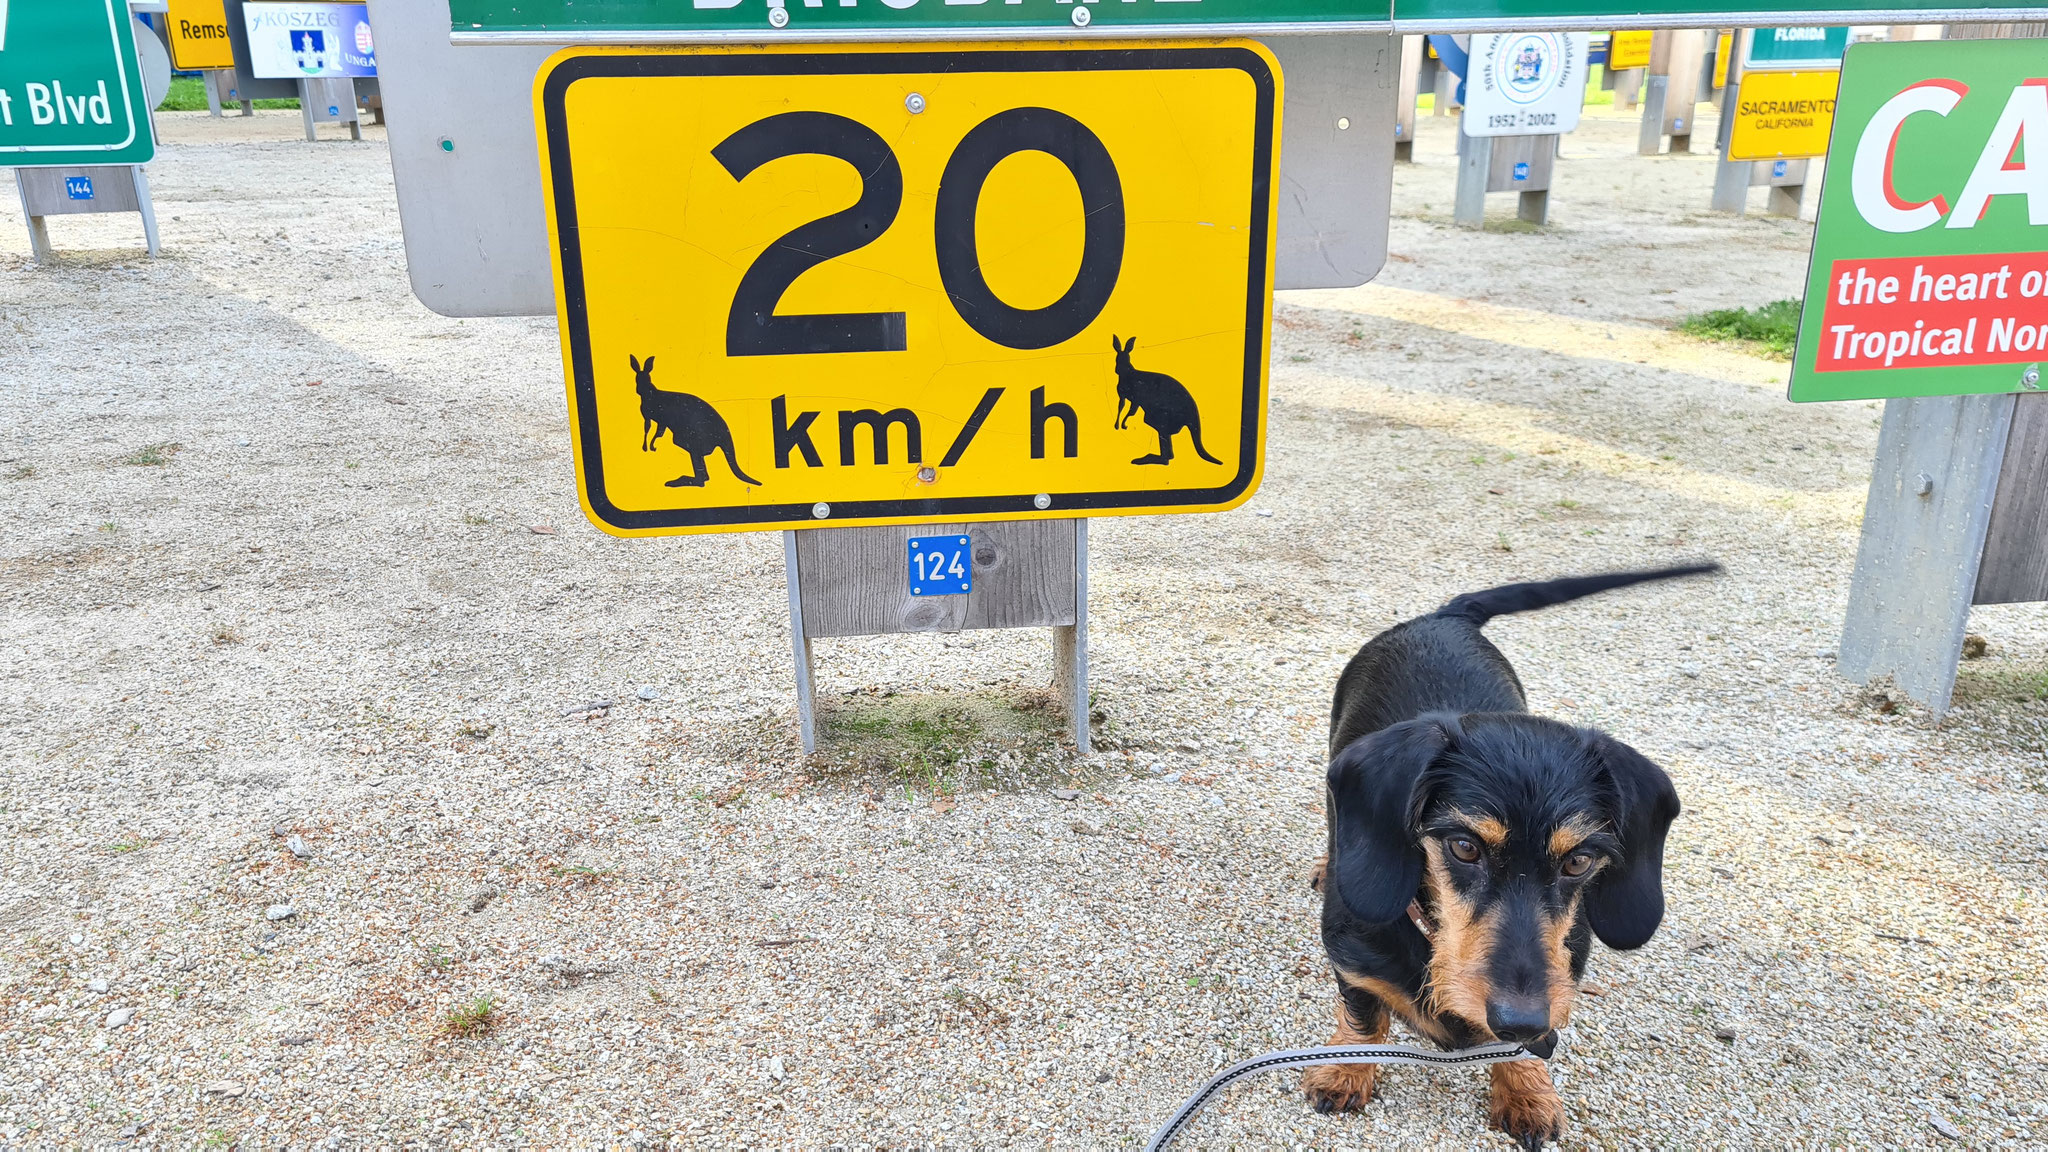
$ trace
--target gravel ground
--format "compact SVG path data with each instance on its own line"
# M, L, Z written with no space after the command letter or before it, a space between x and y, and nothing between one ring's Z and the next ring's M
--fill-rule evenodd
M1595 115L1569 140L1549 229L1515 229L1505 196L1487 233L1453 231L1450 122L1424 118L1421 162L1398 173L1392 261L1371 288L1285 295L1278 312L1268 479L1249 506L1229 514L1096 522L1091 613L1102 752L1079 762L1060 750L1041 709L1050 642L1039 632L825 643L820 684L845 735L812 763L798 756L778 540L770 534L624 542L601 536L575 508L553 321L440 319L409 296L383 138L307 145L291 112L221 122L171 113L152 178L168 253L139 260L132 216L55 221L63 264L32 268L11 192L0 191L0 1130L7 1145L623 1144L1132 1146L1208 1073L1237 1057L1326 1038L1332 999L1304 874L1320 848L1324 709L1341 663L1376 629L1493 582L1716 555L1731 574L1495 623L1542 712L1608 727L1670 768L1688 809L1672 832L1666 928L1638 954L1599 953L1557 1073L1574 1145L2038 1144L2045 1135L2047 621L2040 605L1978 611L1990 654L1965 666L1960 708L1943 724L1838 679L1831 666L1878 415L1874 405L1789 406L1782 365L1672 333L1683 313L1797 294L1810 227L1709 215L1710 159L1633 156L1634 121ZM1484 1128L1484 1074L1395 1070L1363 1115L1315 1116L1286 1076L1238 1088L1190 1129L1196 1146L1507 1146ZM450 1018L483 996L491 1011L468 1036Z

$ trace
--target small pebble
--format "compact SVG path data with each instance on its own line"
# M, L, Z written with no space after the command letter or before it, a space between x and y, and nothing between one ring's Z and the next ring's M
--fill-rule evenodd
M1733 1043L1737 1038L1738 1032L1734 1026L1724 1024L1713 1028L1713 1034L1715 1038L1727 1043Z
M1056 800L1071 802L1078 800L1081 794L1080 790L1074 789L1058 789L1053 794Z
M138 1009L131 1007L122 1007L110 1012L105 1019L104 1026L108 1028L117 1028L127 1025L137 1014Z
M1960 1129L1944 1118L1938 1115L1930 1116L1930 1124L1939 1135L1952 1140L1959 1140L1963 1138L1963 1134Z
M786 1068L784 1058L778 1055L770 1058L767 1062L767 1074L775 1081L779 1083L786 1078Z
M94 978L88 982L88 987L90 991L97 993L106 993L109 989L109 982L104 978Z
M292 918L296 915L296 910L291 904L277 904L268 907L265 914L268 921L281 921Z
M287 850L296 858L302 860L311 859L314 855L313 851L300 835L294 834L287 840Z
M651 701L656 700L659 694L656 688L652 685L643 685L637 689L635 694L637 698L643 701Z

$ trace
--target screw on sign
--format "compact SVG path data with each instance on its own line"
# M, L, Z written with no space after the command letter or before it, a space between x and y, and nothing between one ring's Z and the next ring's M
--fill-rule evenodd
M1820 209L1790 393L1796 401L2016 392L2039 386L2036 362L2048 356L2048 82L2040 78L2044 41L1969 40L1856 45L1846 57L1830 154L1835 160Z

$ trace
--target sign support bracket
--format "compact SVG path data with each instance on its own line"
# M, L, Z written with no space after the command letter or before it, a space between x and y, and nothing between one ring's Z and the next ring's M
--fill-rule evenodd
M821 725L815 685L814 639L824 636L882 635L1050 624L1053 630L1053 687L1079 755L1091 752L1087 609L1087 519L993 522L950 526L922 524L864 528L784 530L783 539L800 738L804 754L816 752ZM904 544L909 536L957 532L973 537L974 592L965 596L927 597L913 602L908 594Z
M144 168L139 164L57 168L19 168L14 171L18 192L30 235L32 258L39 264L54 262L56 253L47 231L46 216L134 211L141 215L148 255L153 259L160 254L158 229Z

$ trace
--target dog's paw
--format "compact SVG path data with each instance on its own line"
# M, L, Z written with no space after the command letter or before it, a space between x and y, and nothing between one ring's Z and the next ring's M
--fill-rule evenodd
M1311 1106L1321 1113L1344 1112L1362 1109L1373 1098L1379 1066L1370 1064L1347 1064L1343 1065L1322 1065L1309 1069L1303 1074L1302 1087Z
M1328 867L1328 857L1325 855L1317 859L1310 870L1308 878L1310 888L1314 891L1319 893L1324 890Z
M1559 1140L1564 1127L1564 1108L1551 1083L1547 1067L1539 1061L1518 1061L1493 1066L1493 1083L1489 1107L1489 1119L1492 1127L1507 1134L1528 1152L1539 1152L1545 1142Z

